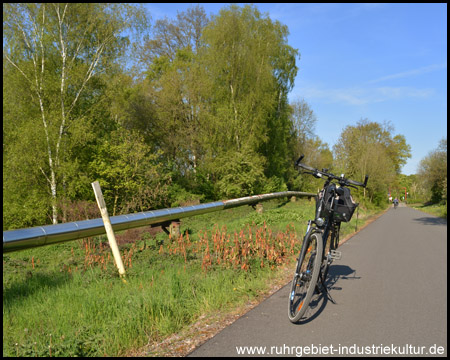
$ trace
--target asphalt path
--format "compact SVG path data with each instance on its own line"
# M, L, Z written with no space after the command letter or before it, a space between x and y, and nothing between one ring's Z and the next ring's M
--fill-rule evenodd
M189 356L203 357L268 356L417 356L447 356L447 221L407 207L400 207L392 208L341 246L342 259L333 262L330 268L328 285L329 296L315 295L306 318L299 324L292 324L286 316L290 283L192 352Z

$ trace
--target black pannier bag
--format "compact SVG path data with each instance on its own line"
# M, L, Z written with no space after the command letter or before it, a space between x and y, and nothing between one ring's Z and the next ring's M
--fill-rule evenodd
M334 196L336 188L336 184L330 183L326 190L326 192L324 188L319 193L319 200L323 198L324 200L324 205L323 205L320 213L319 216L320 217L324 218L329 216L332 211L332 206L334 202L332 200ZM318 201L317 206L319 206L320 202L321 201ZM316 211L318 210L317 208Z
M355 210L359 204L354 202L351 195L350 189L345 187L341 187L337 189L338 196L335 207L334 218L339 221L344 222L349 222L351 219Z
M324 206L321 211L320 217L326 217L330 215L330 213L334 211L334 219L339 222L349 222L351 219L356 208L359 204L354 202L351 196L350 188L342 187L337 188L335 184L330 184L325 193L323 189L319 195L319 199L323 197L324 199Z

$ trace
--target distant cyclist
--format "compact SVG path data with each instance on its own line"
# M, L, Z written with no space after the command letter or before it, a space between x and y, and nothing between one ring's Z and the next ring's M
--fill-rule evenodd
M396 198L393 200L394 208L398 208L397 207L399 203L399 200Z

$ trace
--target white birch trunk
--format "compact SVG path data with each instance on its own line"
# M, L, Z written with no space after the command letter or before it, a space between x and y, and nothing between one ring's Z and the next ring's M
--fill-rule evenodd
M45 106L46 102L44 84L45 56L45 48L44 41L46 21L46 4L42 4L42 19L35 18L33 13L25 8L24 18L15 17L15 23L30 55L30 59L33 64L33 72L27 75L24 68L19 67L4 50L4 57L26 80L30 84L31 92L37 95L46 142L48 169L39 168L49 184L51 200L52 213L51 217L54 225L58 220L58 208L57 204L58 190L59 167L62 159L61 148L65 131L70 125L70 114L76 105L80 96L89 80L93 76L103 52L105 48L116 35L112 32L99 41L95 49L91 60L73 99L68 101L66 90L68 85L67 81L69 73L83 47L88 28L87 26L84 32L79 34L77 44L73 43L73 52L68 48L71 43L64 33L63 29L71 27L67 22L66 14L69 4L62 5L52 4L57 17L58 23L57 33L54 34L54 42L58 45L61 56L60 98L61 116L58 126L59 130L55 138L51 135L49 120L46 115L49 110ZM23 25L27 22L31 25L31 30L27 32ZM69 59L68 54L73 54ZM66 107L66 103L71 105Z

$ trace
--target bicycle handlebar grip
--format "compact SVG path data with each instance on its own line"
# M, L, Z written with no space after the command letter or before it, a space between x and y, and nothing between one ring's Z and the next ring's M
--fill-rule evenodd
M347 179L347 182L352 185L360 186L365 187L365 184L358 182L353 180Z
M365 187L366 187L368 180L369 176L367 175L365 175L364 186Z
M306 165L300 163L303 158L304 158L304 154L302 154L295 163L295 165L303 168L304 169L314 172L317 170L313 168Z
M298 166L303 158L304 158L304 154L302 154L295 163L296 166Z

